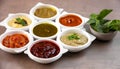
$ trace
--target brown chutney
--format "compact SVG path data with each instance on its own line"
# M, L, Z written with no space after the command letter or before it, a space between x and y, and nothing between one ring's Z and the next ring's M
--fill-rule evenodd
M36 9L34 13L35 16L42 18L49 18L55 16L57 14L57 10L56 12L55 8L51 7L41 7L37 9Z
M60 49L57 44L54 43L50 41L44 40L45 41L41 41L37 43L36 43L31 47L30 52L35 56L41 58L50 58L55 56L58 55L59 51L60 53Z

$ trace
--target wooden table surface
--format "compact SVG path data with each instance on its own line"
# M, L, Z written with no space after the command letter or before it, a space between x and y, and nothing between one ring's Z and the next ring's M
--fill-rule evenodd
M71 53L69 52L63 55L59 60L54 62L54 63L44 65L33 61L26 55L24 53L18 54L10 54L5 52L1 50L0 51L0 69L120 69L120 33L118 33L113 40L106 42L96 40L92 43L90 47L82 51L75 53ZM39 2L45 3L52 4L60 8L62 8L66 11L68 12L72 12L80 14L85 17L90 17L88 16L92 13L97 13L101 10L105 8L112 9L113 9L113 12L106 18L111 19L120 19L120 0L0 0L0 21L4 20L6 18L9 13L18 13L22 12L25 13L29 13L29 11L33 6ZM0 34L4 33L5 29L5 28L0 26Z

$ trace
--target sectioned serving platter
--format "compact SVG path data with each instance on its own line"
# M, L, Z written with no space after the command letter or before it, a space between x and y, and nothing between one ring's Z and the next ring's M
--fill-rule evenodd
M96 38L96 37L87 32L84 27L85 23L89 20L88 18L84 17L81 15L80 15L82 18L83 22L82 26L80 26L69 28L71 27L64 28L59 25L59 19L62 15L66 14L70 14L69 13L65 11L64 12L62 8L57 8L57 7L52 5L52 7L55 7L57 11L57 13L54 17L46 18L39 18L35 16L34 15L35 9L36 9L42 6L43 7L50 6L51 8L51 5L49 4L45 4L40 2L38 3L32 8L31 9L29 14L24 13L20 14L21 13L16 13L8 14L8 17L1 22L0 25L1 26L3 26L7 28L6 32L1 35L0 36L1 38L3 35L7 36L11 35L7 32L12 32L14 29L14 31L19 30L21 30L25 32L29 33L29 36L32 36L27 38L35 39L34 41L30 42L29 46L26 47L26 49L24 49L25 54L26 54L33 60L40 63L46 63L44 64L49 63L50 63L59 59L62 55L63 54L69 51L70 52L78 52L85 49L91 45L92 43ZM61 50L60 51L60 55L54 56L56 57L48 58L40 58L36 57L32 54L30 53L30 49L29 49L31 45L33 45L35 41L39 41L37 40L49 40L53 42L54 42L54 41L58 43L59 46L60 44L60 49L63 49ZM58 39L63 32L68 32L65 30L70 30L68 29L74 30L82 34L83 34L83 33L88 35L88 40L89 38L90 42L86 47L83 46L82 48L82 46L78 49L77 47L71 50L70 50L67 48L63 46L64 45L58 42L61 40L55 40ZM52 21L59 26L60 30L60 31L54 39L48 38L47 39L43 37L44 38L37 38L37 39L29 32L32 31L33 31L34 27L32 30L32 26L33 27L35 23L43 22L44 23L49 22L47 21ZM31 21L31 25L27 27L27 29L16 28L18 29L15 28L9 28L9 27L8 23L7 23L9 19L7 18L9 18L13 15L15 15L15 18L18 14L22 15L23 14L28 15L26 16L30 17ZM1 47L0 46L1 50L11 53L13 53L11 50L10 52L8 47L8 49L5 49ZM4 46L2 42L3 38L0 42L1 46ZM19 53L22 51L18 52L16 51L18 50L15 50L14 53ZM51 31L49 30L45 30L50 33ZM56 50L51 50L54 51ZM46 52L49 53L51 52ZM76 14L75 12L74 14ZM47 49L49 49L48 47ZM13 33L14 35L14 32Z

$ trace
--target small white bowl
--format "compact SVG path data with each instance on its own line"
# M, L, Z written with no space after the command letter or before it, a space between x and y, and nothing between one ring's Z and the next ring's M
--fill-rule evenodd
M71 13L63 12L61 15L56 18L56 23L59 24L62 29L75 28L73 27L78 28L83 28L84 24L85 26L86 20L83 16L82 16L78 14L74 13ZM81 24L77 25L78 26L66 26L60 23L60 18L67 16L69 15L73 15L77 16L82 20Z
M85 49L91 45L89 44L93 43L91 42L94 41L96 37L95 37L92 35L88 33L84 30L77 28L69 28L71 29L67 29L63 31L57 36L57 40L63 47L67 49L71 52L77 52ZM78 33L85 35L88 39L87 43L86 43L83 45L75 46L71 46L66 44L62 42L60 38L61 38L62 35L69 33L69 32L73 32Z
M39 63L45 64L53 62L59 59L62 55L68 51L68 50L63 48L57 41L50 39L41 39L37 40L33 42L32 43L27 49L27 50L23 52L28 55L30 59L31 59ZM49 58L42 58L34 56L31 52L32 51L30 51L34 44L39 43L37 42L42 42L43 41L47 41L51 42L55 44L59 47L60 51L57 55Z
M55 20L56 18L56 16L57 18L59 14L60 16L60 11L56 6L49 4L37 3L39 4L36 4L33 8L32 7L30 11L30 15L32 15L35 19L39 21L42 20ZM34 13L38 8L42 8L43 7L50 7L55 9L57 13L55 13L57 14L49 18L43 18L35 16Z
M28 14L24 13L17 13L13 14L9 14L7 18L3 21L0 23L0 25L6 27L7 29L16 30L28 30L30 25L33 23L34 23L34 18ZM14 28L16 27L9 26L8 22L12 19L14 18L18 18L20 16L24 16L31 20L31 24L30 24L27 26L19 28Z
M1 40L0 41L0 49L1 49L6 52L13 53L14 54L23 52L31 43L32 41L33 43L33 38L28 32L21 30L7 30L5 33L0 36ZM9 35L13 35L14 34L21 34L25 35L28 39L29 41L25 46L18 48L9 48L3 45L2 42L5 37Z
M57 37L58 33L62 32L60 30L59 24L58 26L55 22L48 20L50 21L46 20L42 20L44 21L40 21L35 23L30 26L29 31L32 36L37 39L46 38L53 39ZM57 29L57 33L51 36L47 37L41 37L34 34L33 31L34 27L41 24L45 24L43 23L47 23L52 25L56 27ZM39 31L38 30L38 32L39 32Z

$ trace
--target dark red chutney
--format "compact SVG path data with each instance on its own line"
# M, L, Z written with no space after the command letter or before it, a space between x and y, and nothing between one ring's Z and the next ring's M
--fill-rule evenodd
M50 58L56 56L60 51L60 49L57 44L54 43L50 41L44 40L46 41L42 41L37 43L32 46L31 50L30 50L33 55L37 57L44 58Z

